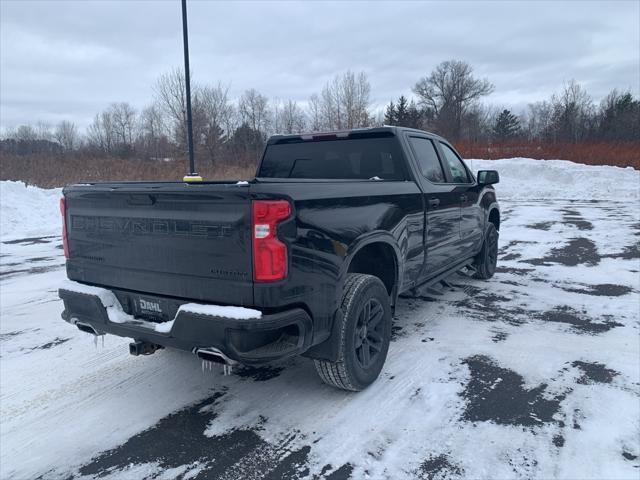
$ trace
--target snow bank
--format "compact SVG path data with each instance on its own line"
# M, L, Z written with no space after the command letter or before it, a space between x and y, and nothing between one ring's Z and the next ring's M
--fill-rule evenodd
M526 158L510 158L512 159L490 160L468 159L467 163L474 172L484 169L494 169L500 173L500 183L495 186L499 199L520 199L623 200L640 199L640 172L630 167L598 166L586 165L564 160L538 160Z
M0 236L3 240L11 238L21 238L36 236L60 235L61 229L61 220L59 208L59 200L62 195L62 189L44 189L26 185L22 182L14 181L0 181Z

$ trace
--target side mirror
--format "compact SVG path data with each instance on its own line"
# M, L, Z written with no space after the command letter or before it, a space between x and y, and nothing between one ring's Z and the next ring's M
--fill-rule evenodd
M477 172L477 176L478 184L483 185L488 185L495 184L499 183L499 173L495 170L482 170Z

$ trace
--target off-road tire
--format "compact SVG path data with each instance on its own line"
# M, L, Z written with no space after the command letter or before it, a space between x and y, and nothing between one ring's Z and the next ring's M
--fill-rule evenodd
M483 279L490 279L494 274L496 269L498 249L498 233L494 224L493 223L489 223L486 229L483 245L481 250L474 260L473 266L475 269L474 278Z
M334 362L318 359L314 360L316 370L321 379L328 384L344 390L361 391L376 380L385 362L391 337L392 316L388 292L380 279L374 276L362 274L349 274L346 279L341 303L342 317L338 338L334 340L340 342L338 359ZM371 317L370 323L374 327L362 326L367 307ZM367 368L363 367L363 356L371 361ZM376 342L370 341L368 336L363 339L363 335L370 335L375 338ZM377 346L381 347L372 357L372 353ZM382 311L382 316L378 317L379 307ZM363 354L365 347L369 353ZM377 341L379 335L381 342Z

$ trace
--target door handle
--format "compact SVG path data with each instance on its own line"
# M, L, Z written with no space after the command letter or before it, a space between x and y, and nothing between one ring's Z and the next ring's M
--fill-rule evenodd
M466 202L468 198L467 196L463 194L463 195L460 196L460 201L462 202Z
M428 200L428 206L431 207L435 207L439 206L440 202L440 200L436 198L432 198Z

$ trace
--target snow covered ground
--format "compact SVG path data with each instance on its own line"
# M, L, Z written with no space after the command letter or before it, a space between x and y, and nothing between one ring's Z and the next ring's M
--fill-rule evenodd
M0 479L54 478L165 479L352 478L639 478L640 469L640 172L612 167L590 167L567 162L513 159L497 161L470 160L474 169L496 168L503 179L497 187L503 210L499 271L486 283L456 274L442 296L402 298L394 322L394 336L382 377L366 391L353 395L321 384L309 360L301 358L268 367L239 369L231 376L201 372L199 361L189 353L165 350L148 357L129 357L128 340L108 336L96 349L92 337L61 321L57 288L65 279L59 233L57 191L44 191L12 182L1 182L0 297Z

